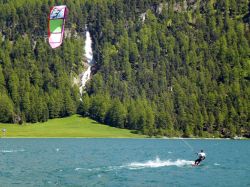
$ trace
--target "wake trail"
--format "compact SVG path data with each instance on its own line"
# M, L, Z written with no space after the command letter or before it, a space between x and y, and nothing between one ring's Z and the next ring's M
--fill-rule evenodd
M152 168L165 167L170 166L174 166L181 167L193 164L195 162L186 160L178 159L176 161L168 160L159 160L161 159L157 157L155 160L151 160L144 162L133 162L127 165L127 168L130 169L137 169Z
M160 160L159 156L158 158L157 156L155 160L150 160L143 162L131 162L131 163L118 166L110 166L95 168L75 168L75 171L84 170L86 170L90 172L106 172L115 171L123 169L136 170L150 168L168 167L173 166L179 167L190 166L195 162L193 161L179 159L175 160L167 159L169 160Z

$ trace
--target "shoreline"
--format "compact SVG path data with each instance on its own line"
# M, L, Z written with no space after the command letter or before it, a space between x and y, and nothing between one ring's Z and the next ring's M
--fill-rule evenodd
M31 137L23 136L25 137L20 136L14 137L15 136L11 137L0 137L2 139L136 139L159 140L250 140L249 138L242 138L238 139L228 138L191 138L167 137L48 137L44 136L38 137Z
M172 140L231 140L249 140L250 138L245 137L241 137L235 136L231 138L215 137L212 135L205 137L200 137L196 136L190 137L183 137L176 135L172 137L168 136L162 136L158 135L150 137L151 136L141 134L140 132L136 132L135 130L123 129L113 127L99 123L89 118L84 118L78 115L73 115L69 117L63 118L51 119L46 122L42 123L20 125L14 124L4 124L0 123L0 127L1 131L0 134L0 138L62 138L89 138L87 139L94 138L92 139L103 138L101 139L107 138L116 139L114 138L123 139L149 139Z

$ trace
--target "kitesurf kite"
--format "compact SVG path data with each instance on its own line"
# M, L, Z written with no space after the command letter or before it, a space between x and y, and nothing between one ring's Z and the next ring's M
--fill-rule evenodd
M62 44L64 32L65 19L66 19L68 12L66 5L63 5L59 6L55 6L50 9L49 21L48 28L48 33L49 43L52 48L56 48L60 46Z

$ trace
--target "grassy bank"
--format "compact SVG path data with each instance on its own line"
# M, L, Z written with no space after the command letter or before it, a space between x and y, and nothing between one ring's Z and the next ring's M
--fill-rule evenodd
M12 124L0 124L1 133L1 137L3 137L2 129L4 128L7 130L4 137L74 137L97 138L101 137L106 138L143 138L144 136L131 133L131 131L129 130L115 128L105 125L100 124L95 121L88 118L83 118L77 115L75 115L70 117L57 119L53 119L43 123L39 123L31 124L27 123L22 125Z

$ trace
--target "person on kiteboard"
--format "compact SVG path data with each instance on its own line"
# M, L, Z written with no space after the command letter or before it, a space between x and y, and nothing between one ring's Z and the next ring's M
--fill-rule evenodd
M203 161L206 157L206 155L203 151L202 149L199 153L195 153L198 155L198 159L195 160L195 165L199 165L201 161Z

